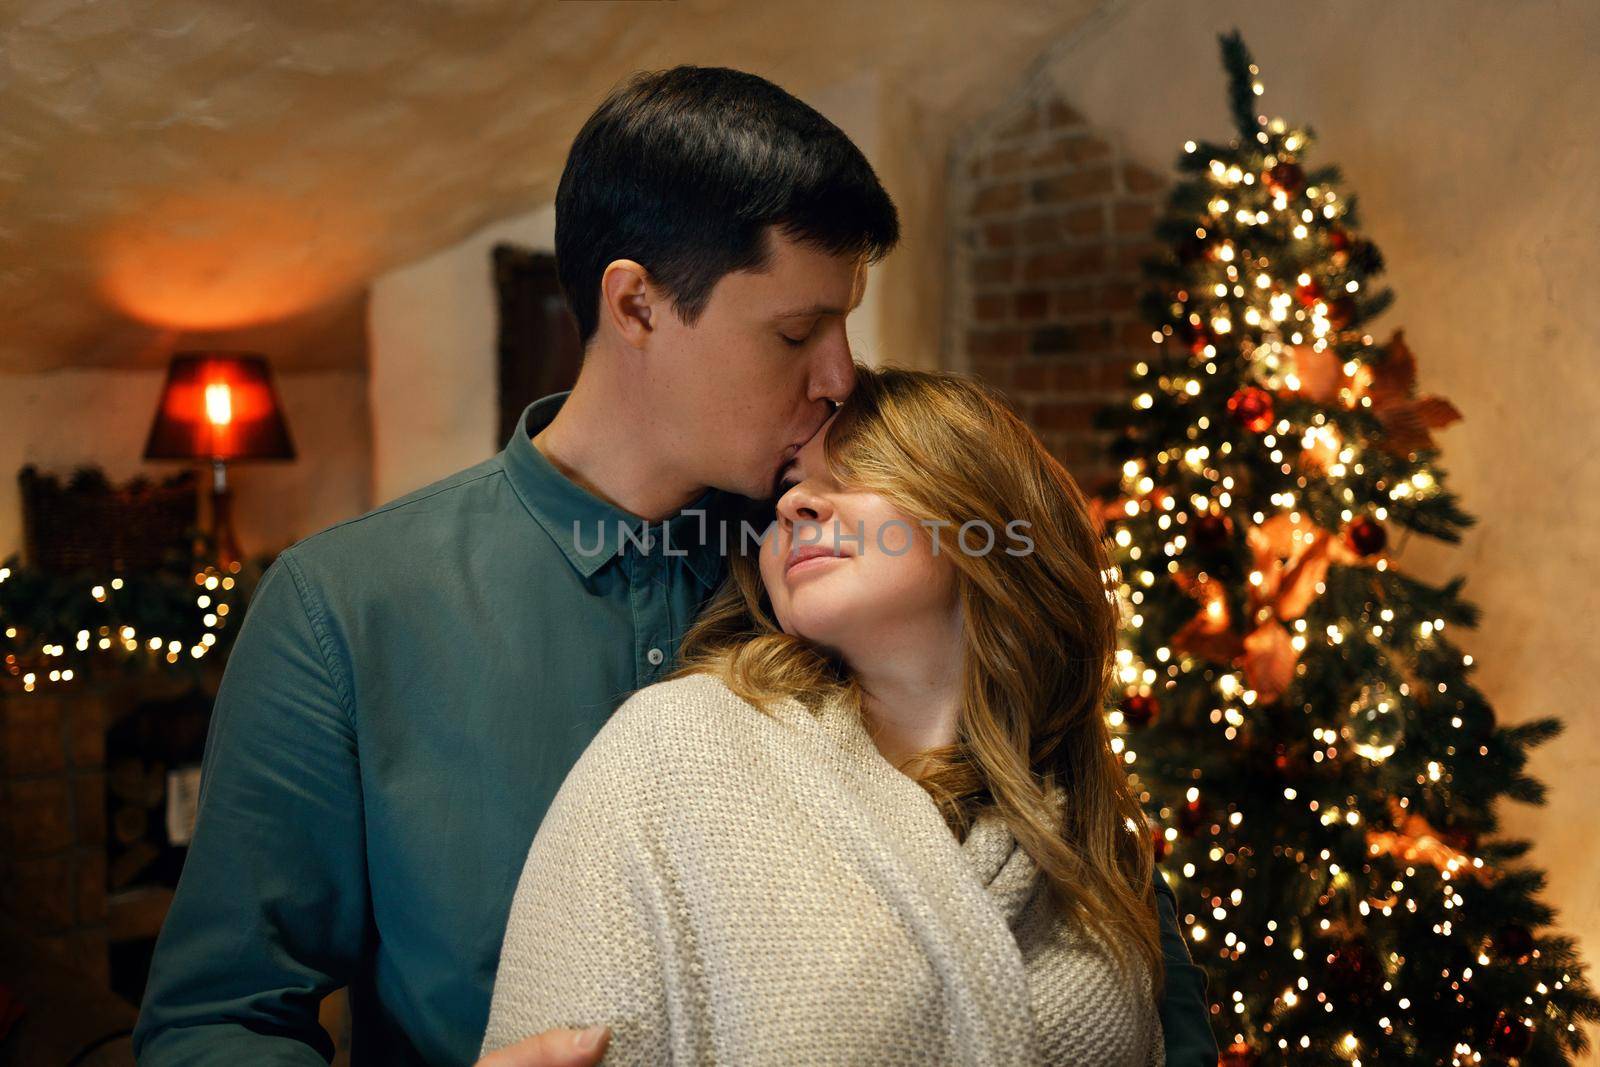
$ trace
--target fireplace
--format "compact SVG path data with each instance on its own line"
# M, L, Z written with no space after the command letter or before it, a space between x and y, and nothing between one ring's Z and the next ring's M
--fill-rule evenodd
M0 854L0 908L36 949L61 959L100 986L135 1004L142 995L149 957L181 868L199 762L221 664L195 674L179 671L54 684L28 693L12 680L0 679L0 797L3 801L4 850Z

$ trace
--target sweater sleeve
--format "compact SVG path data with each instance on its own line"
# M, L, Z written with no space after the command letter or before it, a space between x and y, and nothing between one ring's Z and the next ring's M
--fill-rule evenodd
M670 1040L667 996L659 945L665 934L664 877L647 844L645 793L652 764L646 734L630 725L632 709L626 701L596 736L562 784L534 838L513 898L494 985L482 1055L554 1027L583 1028L598 1024L612 1028L606 1065L660 1063Z

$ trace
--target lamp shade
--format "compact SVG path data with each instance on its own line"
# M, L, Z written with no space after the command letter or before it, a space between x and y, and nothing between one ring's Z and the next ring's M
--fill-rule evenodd
M295 455L266 357L254 353L206 351L177 353L172 358L161 399L144 451L145 459L226 460L293 459Z

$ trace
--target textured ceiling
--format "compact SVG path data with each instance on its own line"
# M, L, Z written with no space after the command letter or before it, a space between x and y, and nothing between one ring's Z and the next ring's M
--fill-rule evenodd
M977 101L1013 85L1029 60L1094 7L1093 0L863 2L859 0L680 0L663 3L542 3L309 0L0 0L0 372L71 366L160 367L173 347L212 344L260 348L283 370L362 366L365 287L372 277L454 243L480 226L548 202L575 129L609 87L632 70L688 62L736 66L762 73L801 95L876 70L886 91L906 94L953 124Z

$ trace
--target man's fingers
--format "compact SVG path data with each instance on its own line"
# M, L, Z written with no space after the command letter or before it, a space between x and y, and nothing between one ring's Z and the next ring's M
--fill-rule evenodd
M477 1067L592 1067L600 1061L609 1042L610 1034L608 1027L596 1026L586 1030L552 1029L491 1053L478 1061Z

